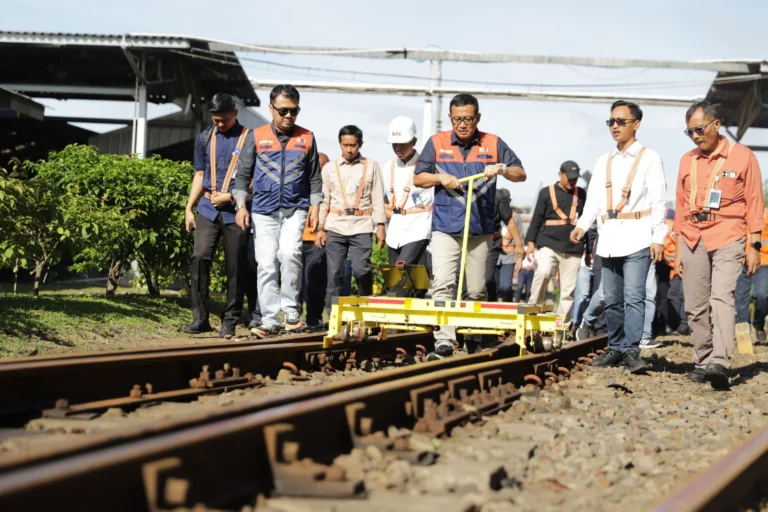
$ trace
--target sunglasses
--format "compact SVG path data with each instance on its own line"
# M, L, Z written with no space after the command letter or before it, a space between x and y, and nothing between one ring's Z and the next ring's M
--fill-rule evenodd
M703 135L709 125L713 123L717 119L713 119L712 121L703 126L698 126L692 129L685 129L683 133L690 137L695 133L698 135Z
M285 117L289 113L294 117L298 116L301 110L299 106L292 108L280 108L275 106L271 104L270 106L276 111L277 111L280 117Z
M629 119L615 118L611 118L605 121L605 122L608 127L614 126L612 125L615 124L620 127L625 127L628 123L633 122L638 120L636 119Z
M477 117L477 115L473 116L461 117L452 117L450 118L453 124L459 126L462 122L468 125L472 123Z

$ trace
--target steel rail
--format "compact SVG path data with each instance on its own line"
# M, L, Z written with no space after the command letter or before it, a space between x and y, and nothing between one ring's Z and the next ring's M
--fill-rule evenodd
M232 407L186 428L178 428L130 442L73 453L66 457L52 458L0 472L0 510L39 509L53 505L66 509L89 510L162 510L201 503L209 507L238 507L255 501L257 494L275 492L333 496L360 496L360 483L344 481L343 475L322 469L336 456L372 441L367 434L392 427L411 428L420 421L429 421L430 400L438 394L463 398L474 389L493 390L492 408L504 408L522 394L519 388L527 382L557 377L554 372L565 374L580 360L586 362L605 344L605 336L567 345L557 352L507 358L498 350L411 366L350 381L356 388L324 393L317 397L259 410L254 404ZM453 419L443 416L439 423L449 430ZM396 446L399 455L413 457L417 454ZM458 422L467 415L457 411Z

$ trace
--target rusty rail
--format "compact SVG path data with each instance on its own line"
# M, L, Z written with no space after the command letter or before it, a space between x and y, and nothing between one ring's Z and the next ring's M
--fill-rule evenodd
M737 510L762 510L768 502L768 426L748 438L740 445L667 497L664 501L654 508L654 512L687 512Z
M381 432L392 426L443 435L473 416L472 409L486 414L504 408L521 395L521 388L533 375L542 381L563 378L585 357L605 344L605 336L569 345L558 352L509 359L501 350L401 368L310 390L318 395L307 400L285 399L281 406L267 408L263 403L233 406L195 422L165 428L130 442L109 442L98 448L74 449L67 456L43 457L30 463L0 468L0 510L31 510L54 504L61 509L161 510L198 505L235 508L254 503L259 493L271 493L358 497L363 494L362 483L347 481L342 471L330 465L334 457L353 448L372 444L413 462L428 462L433 457L410 449L406 440L389 441ZM459 404L472 404L472 408L462 409Z
M16 361L11 360L0 365L0 387L3 391L0 401L0 427L16 427L41 414L45 409L66 409L75 404L118 399L114 406L124 405L119 399L131 397L137 384L142 395L190 389L190 381L208 370L213 376L228 365L239 370L243 376L247 373L275 376L286 361L302 369L310 369L308 354L325 354L322 344L323 333L285 337L259 342L230 343L137 350L104 354L91 353L41 358L26 358ZM431 346L432 339L429 335L408 333L391 336L389 340L334 346L333 353L356 352L357 361L370 358L379 353L394 354L397 347L411 353L417 351L417 345ZM180 393L179 400L186 399Z

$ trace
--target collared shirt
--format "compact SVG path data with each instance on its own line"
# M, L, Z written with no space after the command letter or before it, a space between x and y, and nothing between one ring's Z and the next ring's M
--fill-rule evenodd
M740 239L748 233L760 232L764 229L762 180L759 165L753 152L745 146L737 144L730 150L730 141L722 137L717 149L708 156L703 155L698 148L684 154L680 162L676 193L676 216L673 231L682 235L684 240L692 250L700 239L703 239L707 251L713 251ZM719 177L716 186L722 193L719 209L714 209L709 213L735 217L731 219L720 219L695 223L689 218L691 211L690 199L692 162L696 162L697 170L697 179L696 210L700 211L705 202L711 176L721 156L728 156L718 173Z
M236 185L232 197L237 200L245 200L248 195L248 190L253 178L254 168L256 160L254 135L253 130L249 130L238 165L237 180L233 179ZM305 169L309 176L310 192L310 205L318 205L323 201L322 194L321 170L319 166L319 155L314 136L311 147L305 158ZM271 126L284 150L291 137L293 130L289 130L284 133L279 131L272 122Z
M229 165L237 145L237 141L242 132L243 126L237 121L227 133L216 130L216 157L217 191L222 192L232 192L234 187L236 174L232 176L230 183L229 190L221 190ZM193 158L193 165L195 170L204 172L202 187L205 192L212 192L210 158L211 142L205 140L209 133L209 129L205 129L197 138ZM198 200L197 210L200 215L213 222L221 212L224 224L231 224L235 222L235 214L234 205L230 204L219 209L215 208L210 200L203 196Z
M384 224L386 220L381 173L378 163L360 156L352 162L347 162L342 158L329 162L322 168L322 191L324 199L320 206L320 214L319 225L327 231L331 231L344 236L350 236L365 233L372 233L376 224ZM355 199L366 161L368 165L365 186L358 206L360 210L373 210L372 215L366 216L343 216L331 214L330 210L343 210L347 207L351 208L355 206ZM343 194L339 174L343 183L343 189L346 193L346 205L342 198ZM335 172L337 164L339 172Z
M538 248L546 247L558 252L569 254L582 254L585 246L581 243L575 244L570 242L570 233L575 227L571 224L556 226L548 226L544 224L548 220L561 220L560 216L556 213L550 196L549 187L541 189L531 218L531 222L526 235L526 242L533 242ZM554 189L558 208L567 216L569 216L573 200L573 192L562 189L559 185L555 184ZM576 220L582 214L586 198L586 192L582 189L577 187L577 201Z
M407 210L411 208L432 206L434 202L434 188L422 188L414 186L412 178L416 163L420 157L417 151L408 162L402 162L398 157L387 162L381 171L385 203L391 205L393 189L396 206ZM387 246L397 249L406 244L430 238L431 231L432 211L427 212L402 215L398 214L393 214L389 221L386 238ZM406 194L405 187L409 187L410 191ZM391 180L394 169L394 182ZM404 206L402 200L406 199Z
M598 158L594 168L594 175L590 182L586 201L582 215L576 226L586 232L597 219L599 239L596 254L602 257L620 257L632 254L642 249L650 247L651 243L663 244L667 233L666 218L666 184L662 161L658 153L648 148L643 155L630 188L629 198L622 212L634 212L651 209L651 215L638 219L625 220L611 219L603 222L601 216L607 212L606 169L608 159L612 158L612 196L614 209L622 201L621 193L630 170L642 145L636 141L622 153L616 149Z

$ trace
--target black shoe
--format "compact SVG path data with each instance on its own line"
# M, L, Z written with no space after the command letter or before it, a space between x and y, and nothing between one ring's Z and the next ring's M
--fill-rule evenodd
M311 324L307 323L303 329L303 332L310 333L320 332L324 330L325 330L322 324L322 323L315 324Z
M447 357L453 356L454 354L453 345L440 345L435 348L435 351L428 354L427 357L427 361L434 361L441 360Z
M702 368L694 368L694 370L689 373L687 377L689 380L695 383L702 383L706 381L705 370Z
M235 327L233 326L225 326L223 325L219 332L219 338L224 338L229 339L235 336Z
M648 369L647 363L641 358L638 350L627 350L623 355L623 360L629 371L634 374L643 373Z
M624 356L621 352L612 349L608 349L607 351L597 357L592 361L592 365L596 367L607 367L618 366L624 363Z
M727 369L722 365L714 363L709 363L704 371L705 379L710 382L712 388L722 390L729 389L729 381L727 371Z
M209 332L213 330L210 325L207 321L203 322L197 322L193 321L192 323L186 325L182 329L184 333L193 334L199 334Z
M756 336L757 342L764 343L766 342L766 337L767 339L766 333L764 329L756 329Z
M582 323L580 327L576 331L576 339L579 341L583 341L587 339L591 338L595 336L594 332L592 328L583 323Z

